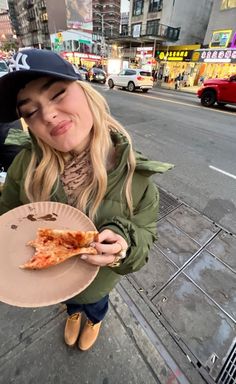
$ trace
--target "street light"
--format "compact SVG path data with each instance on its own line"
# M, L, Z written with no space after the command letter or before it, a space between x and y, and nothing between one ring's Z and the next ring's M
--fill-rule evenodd
M109 24L108 22L104 21L104 13L99 12L94 9L95 13L99 16L101 17L102 30L101 41L101 47L102 55L104 55L106 46L105 45L105 39L104 28L104 24L108 25L111 29L111 36L113 36L113 25Z
M103 56L105 52L104 53L105 45L104 29L104 14L103 14L99 12L95 11L97 15L101 17L102 25L102 29L101 44L101 48L102 56Z

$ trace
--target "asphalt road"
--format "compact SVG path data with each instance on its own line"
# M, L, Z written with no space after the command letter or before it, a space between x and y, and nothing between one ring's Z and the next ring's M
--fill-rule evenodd
M94 85L96 89L104 95L108 102L112 113L128 130L133 138L136 148L140 150L150 158L175 164L175 168L166 174L156 176L157 183L164 189L199 211L230 232L236 233L236 108L232 107L221 108L217 107L210 109L201 106L197 97L193 94L173 91L156 88L146 94L139 92L131 93L118 89L109 90L107 86Z

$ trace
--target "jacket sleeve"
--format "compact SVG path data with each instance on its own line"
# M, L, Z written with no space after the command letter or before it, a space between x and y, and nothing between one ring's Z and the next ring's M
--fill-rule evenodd
M22 150L15 158L12 164L9 168L0 199L0 215L14 208L23 204L20 197L21 193L21 187L22 179L24 175L23 168L24 163L30 155L27 154L27 150Z
M110 229L125 238L129 246L126 256L119 267L113 268L116 273L123 275L137 271L148 261L148 254L151 247L157 236L157 219L159 204L159 195L158 190L154 183L150 181L137 207L135 208L134 213L131 219L127 219L123 217L115 216L108 221L103 223L99 229L100 231L104 229Z

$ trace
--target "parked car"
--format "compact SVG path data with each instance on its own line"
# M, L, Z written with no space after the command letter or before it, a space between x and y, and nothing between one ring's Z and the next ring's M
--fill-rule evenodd
M84 67L80 66L78 69L79 72L83 80L88 80L88 70Z
M82 80L87 80L88 78L88 71L82 70L80 66L79 69L76 65L72 64L73 67L75 71Z
M94 67L90 69L88 73L88 80L91 81L99 82L105 84L107 75L105 71L99 68Z
M0 77L1 77L8 73L9 71L9 69L6 62L4 60L0 60Z
M108 84L109 88L113 88L114 86L118 86L124 88L122 89L127 89L131 92L136 91L134 90L141 89L144 93L148 92L148 90L153 88L153 78L151 72L148 71L143 69L124 69L118 74L114 75L110 75L108 78Z
M236 104L236 74L224 79L220 79L218 78L205 80L201 87L197 90L197 96L201 99L201 103L203 106L210 107L216 103L221 106L228 104Z

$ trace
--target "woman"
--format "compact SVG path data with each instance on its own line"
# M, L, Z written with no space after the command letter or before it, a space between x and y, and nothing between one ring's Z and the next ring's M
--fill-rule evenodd
M17 53L10 64L12 72L0 79L0 121L11 121L18 117L24 118L29 128L31 142L18 155L9 169L5 186L1 197L0 212L3 213L17 206L31 202L52 200L68 204L78 208L91 218L99 231L99 241L93 244L99 255L82 255L84 261L101 267L97 276L90 286L78 295L66 302L68 315L64 336L66 344L72 347L76 342L80 332L82 311L86 314L87 320L80 335L78 345L81 350L88 350L96 341L102 321L107 311L109 294L122 275L139 270L147 260L149 250L156 236L156 224L158 205L158 193L154 184L149 178L151 174L169 169L170 165L149 161L133 151L130 137L123 127L109 115L108 107L103 97L88 84L78 80L73 67L54 52L32 49Z

